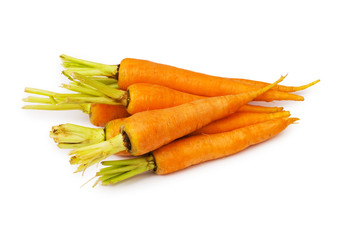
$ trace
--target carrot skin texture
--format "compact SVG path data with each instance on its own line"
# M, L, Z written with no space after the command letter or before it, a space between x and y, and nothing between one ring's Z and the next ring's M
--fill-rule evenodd
M90 115L89 113L90 121L91 123L96 126L103 127L111 120L130 116L130 115L125 107L120 105L116 105L98 104L92 104L90 110Z
M190 134L191 136L195 135L204 134L212 134L225 132L244 127L250 125L278 118L287 117L291 116L289 111L280 111L282 112L270 113L259 113L237 112L232 114L227 117L213 122L200 129L199 129L194 132Z
M182 69L167 65L155 63L150 61L127 58L120 63L118 74L118 86L122 89L126 89L131 85L135 83L150 83L165 86L180 91L196 95L210 97L234 94L237 94L258 89L259 87L241 83L230 79L212 76L187 70ZM271 90L259 96L255 100L263 101L284 100L304 101L303 97L298 95L279 91Z
M285 77L282 77L272 85L262 89L236 95L231 95L202 99L170 108L142 112L132 115L123 122L122 130L123 138L126 134L129 140L130 146L127 146L129 152L135 156L144 154L156 149L176 139L184 136L214 121L225 117L237 111L242 106L253 100L253 99L266 91L275 84L282 80Z
M139 112L150 110L167 108L183 104L184 103L206 98L206 97L185 93L162 86L161 85L139 83L129 86L128 93L129 98L127 107L119 105L96 104L96 103L91 104L90 113L90 121L94 126L104 127L106 123L112 120L126 117ZM275 107L267 107L252 105L245 105L238 111L247 112L274 112L281 111L283 108Z
M180 139L175 141L156 150L152 153L155 159L156 167L155 173L161 175L168 174L188 167L197 164L207 161L223 157L237 153L250 146L264 141L276 135L285 129L290 124L297 120L296 118L280 118L260 123L241 128L228 132L209 135L198 135Z
M280 111L282 112L268 113L239 112L234 113L222 119L213 122L200 129L199 129L192 133L187 136L197 135L202 134L212 134L224 132L231 131L235 129L262 122L278 118L287 117L291 116L289 111ZM105 139L107 140L113 138L121 133L121 127L126 118L118 118L120 119L115 119L108 122L105 126Z
M240 112L247 112L264 113L271 113L278 112L283 110L283 107L269 107L253 105L248 104L243 106L237 111Z
M259 113L237 112L229 116L219 120L215 121L196 131L187 136L192 136L202 134L212 134L224 132L229 131L257 123L266 121L277 118L286 117L290 116L290 112L286 111L271 113ZM110 121L106 124L105 129L105 139L108 140L120 134L121 132L121 127L125 119L126 118L121 118ZM115 155L124 156L130 156L130 152L122 151Z
M166 87L158 85L145 83L139 83L128 86L129 99L129 103L127 107L127 111L132 114L149 110L168 108L180 105L186 103L206 98L204 97L195 95L182 92Z
M141 83L137 83L132 85L128 87L129 99L128 103L127 110L130 114L134 114L140 112L151 110L168 108L180 105L186 103L206 98L207 97L196 95L190 94L159 85L153 84ZM239 109L239 111L260 112L271 112L280 111L280 108L274 108L251 105L246 105Z

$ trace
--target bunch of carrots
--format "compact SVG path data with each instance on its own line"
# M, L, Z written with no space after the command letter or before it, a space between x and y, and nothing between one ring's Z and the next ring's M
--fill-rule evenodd
M282 107L270 107L248 104L253 101L263 101L267 102L278 100L303 101L303 97L294 93L316 84L318 80L302 86L294 87L278 85L287 76L282 76L272 84L264 82L235 78L217 77L149 61L129 58L123 59L119 65L108 65L83 60L64 55L60 55L64 69L63 74L71 81L61 86L72 92L60 93L32 88L25 88L25 92L36 95L22 99L33 105L25 105L23 109L54 110L80 110L89 115L91 123L99 128L90 128L68 123L52 127L50 136L57 143L59 148L72 149L70 163L78 165L77 172L83 172L90 166L100 162L105 166L96 173L97 180L94 186L99 182L105 185L113 184L147 171L152 171L157 174L167 174L207 161L220 158L237 153L250 146L272 138L299 119L290 117L290 111L284 111ZM109 161L101 161L115 154L126 159Z

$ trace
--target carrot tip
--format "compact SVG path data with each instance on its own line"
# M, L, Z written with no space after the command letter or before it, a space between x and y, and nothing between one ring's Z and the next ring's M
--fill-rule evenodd
M287 123L288 125L296 123L296 124L299 122L295 122L300 120L300 119L295 117L293 118L289 118L287 119Z

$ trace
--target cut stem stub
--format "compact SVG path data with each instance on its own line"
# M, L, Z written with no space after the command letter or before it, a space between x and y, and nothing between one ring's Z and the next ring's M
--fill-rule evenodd
M68 149L75 149L87 146L105 141L105 133L104 128L90 128L78 125L68 123L52 127L52 131L50 133L50 137L57 143L59 148Z
M90 166L97 163L114 154L118 152L127 150L124 144L123 138L124 137L120 134L106 141L103 141L99 143L75 149L68 154L72 156L69 163L74 164L79 164L78 168L76 172L80 172L83 171Z
M59 57L61 58L63 67L69 71L74 72L81 73L82 75L91 76L104 76L110 78L116 78L118 73L118 69L119 65L110 65L93 62L75 58L63 54Z
M88 77L78 73L70 73L69 77L70 76L73 81L78 81L83 84L92 88L92 91L96 91L98 93L79 98L77 97L67 97L65 103L100 103L114 105L119 105L128 106L129 96L127 91L124 91L114 88L114 85L108 85L98 81L94 80L94 78ZM78 91L81 91L81 86L77 86Z

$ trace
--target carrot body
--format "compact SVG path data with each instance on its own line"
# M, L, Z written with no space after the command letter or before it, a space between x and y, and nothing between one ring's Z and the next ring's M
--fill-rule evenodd
M258 113L238 112L234 113L227 117L213 122L204 127L197 130L190 135L208 134L212 134L230 131L250 125L258 123L267 121L273 119L284 117L290 117L290 111L280 111L282 112L270 113Z
M127 139L126 149L133 155L142 155L160 147L176 139L186 135L214 121L225 117L237 111L238 109L269 89L283 79L283 77L276 82L262 89L236 95L231 95L202 99L170 108L142 112L132 115L123 122L122 127L122 131L123 139Z
M125 107L120 105L116 105L98 104L91 104L90 112L89 114L91 123L96 126L103 127L111 120L130 116L130 115Z
M271 113L255 113L239 112L232 114L229 116L211 123L204 127L190 134L191 135L208 134L212 134L230 131L239 128L257 123L267 121L273 119L290 116L290 112L286 111ZM121 127L125 120L125 118L121 118L110 121L106 124L105 129L105 140L108 140L120 134L121 132ZM115 154L121 156L130 156L130 152L122 151Z
M136 113L149 110L168 108L197 100L206 98L206 97L185 93L162 86L161 85L139 83L129 86L128 90L129 98L127 107L119 105L95 104L91 104L90 113L90 120L93 125L104 127L106 123L112 120L129 116ZM268 107L252 105L245 105L238 110L241 112L274 112L281 111L282 107Z
M132 85L128 87L128 91L129 97L127 109L128 113L133 114L149 110L168 108L180 105L186 103L206 98L207 97L196 95L190 94L159 85L153 84L141 83L137 83ZM279 111L281 108L271 108L259 106L251 105L245 105L238 111L259 112L270 112Z
M128 86L129 99L129 103L127 107L127 111L132 114L149 110L161 109L175 106L205 98L205 97L190 94L159 85L143 83L139 83Z
M162 175L174 172L196 164L230 155L241 151L249 146L262 142L274 136L282 131L290 124L297 120L296 118L280 118L252 125L227 132L209 135L198 135L177 140L156 150L152 153L155 159L156 167L156 174Z
M164 86L181 91L197 95L210 97L235 94L251 91L259 89L259 87L241 83L227 78L217 77L199 73L149 61L136 59L126 58L120 64L118 72L118 86L122 89L126 89L131 85L135 83L150 83ZM254 99L257 100L264 101L283 100L289 100L302 101L304 97L284 92L271 90Z

